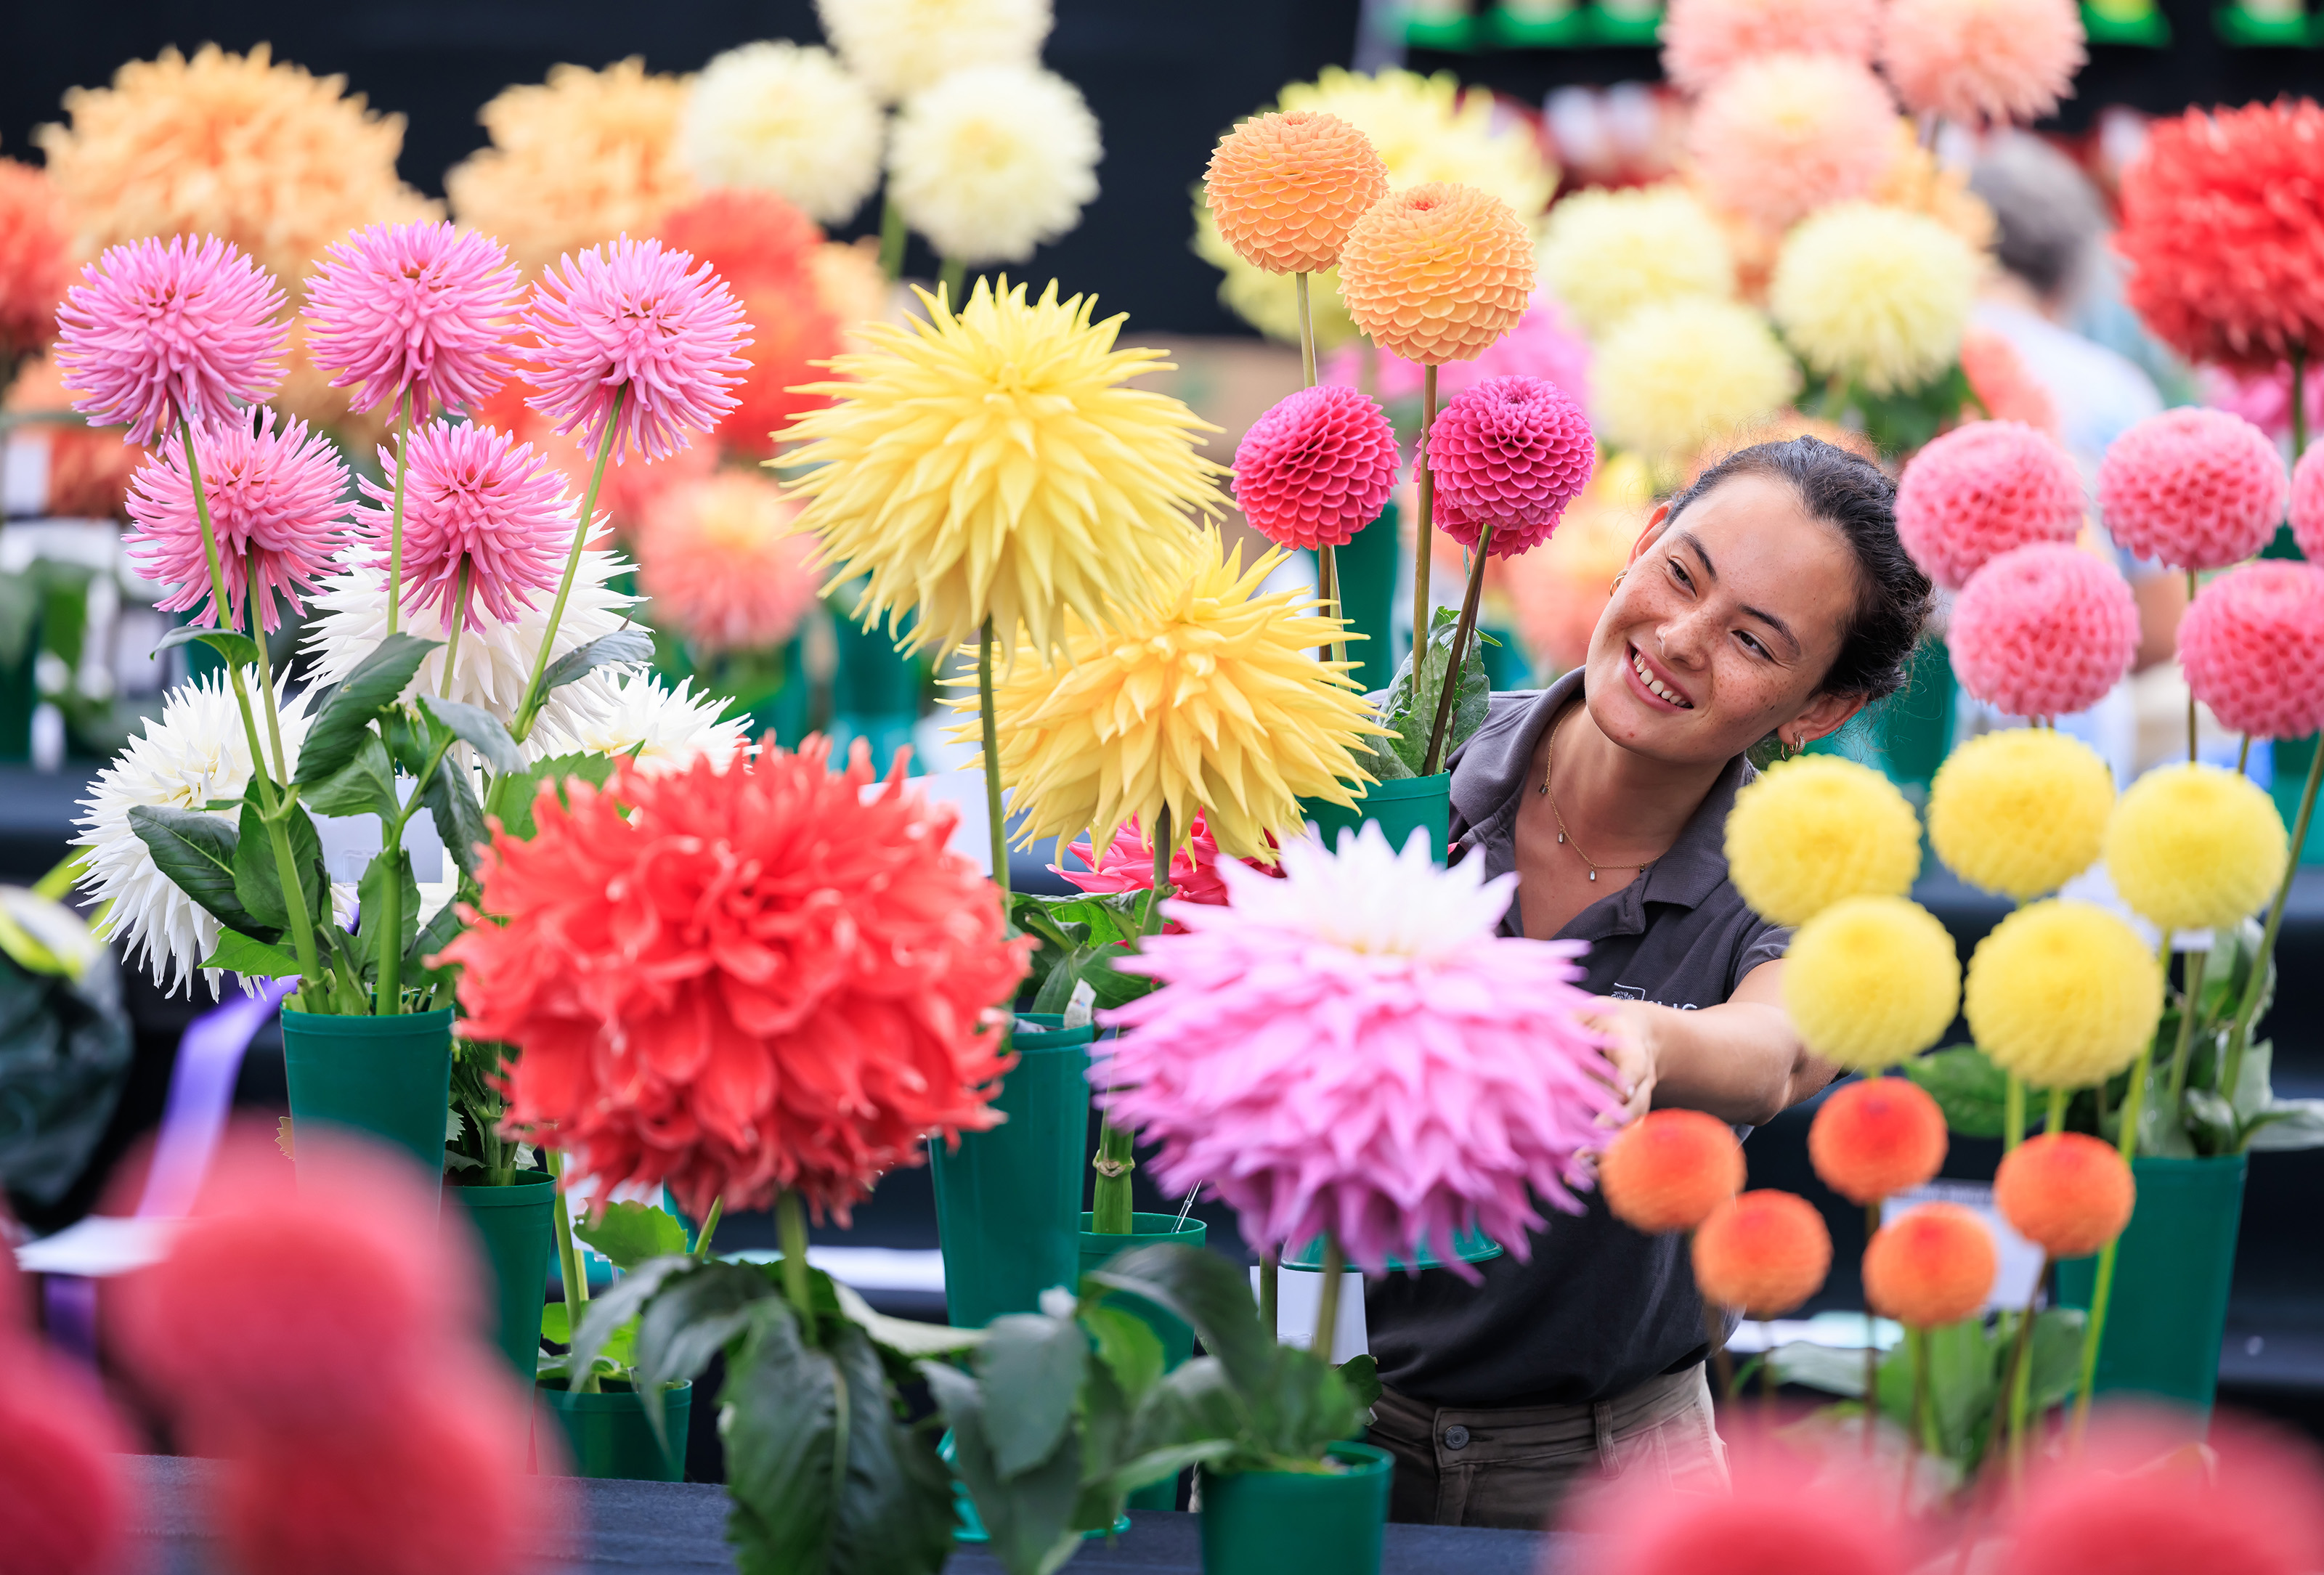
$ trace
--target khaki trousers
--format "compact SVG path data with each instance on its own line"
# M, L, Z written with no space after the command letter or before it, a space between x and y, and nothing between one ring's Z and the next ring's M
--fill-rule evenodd
M1711 1390L1702 1364L1659 1377L1607 1403L1506 1408L1435 1407L1385 1389L1375 1407L1369 1440L1396 1459L1389 1518L1399 1522L1535 1530L1549 1524L1570 1491L1588 1480L1644 1474L1674 1489L1718 1493L1729 1486L1724 1447L1715 1430Z

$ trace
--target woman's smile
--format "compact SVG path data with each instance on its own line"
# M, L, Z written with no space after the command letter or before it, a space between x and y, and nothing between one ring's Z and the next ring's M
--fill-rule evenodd
M1679 711L1693 710L1694 705L1674 677L1658 664L1652 661L1634 642L1628 646L1630 673L1649 701L1668 709Z

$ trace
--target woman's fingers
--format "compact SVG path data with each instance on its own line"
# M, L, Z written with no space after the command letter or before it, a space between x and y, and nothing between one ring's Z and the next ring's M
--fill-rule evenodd
M1601 1077L1622 1104L1618 1110L1604 1112L1599 1119L1601 1125L1620 1128L1648 1110L1656 1079L1656 1061L1653 1046L1653 1009L1644 1004L1600 997L1593 1006L1581 1014L1585 1023L1605 1036L1602 1051L1612 1075Z

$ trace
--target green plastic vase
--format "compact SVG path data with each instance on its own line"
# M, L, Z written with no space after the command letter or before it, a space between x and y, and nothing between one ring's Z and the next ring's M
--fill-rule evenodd
M540 1347L540 1325L552 1240L557 1192L555 1178L543 1172L519 1171L510 1185L457 1184L446 1189L445 1207L460 1207L477 1233L489 1277L489 1298L495 1320L495 1343L521 1377L530 1381L535 1375Z
M1393 1471L1392 1457L1371 1445L1342 1441L1330 1446L1326 1453L1347 1469L1340 1472L1203 1472L1200 1534L1204 1575L1379 1575Z
M1363 691L1385 690L1391 682L1400 658L1392 622L1397 585L1400 547L1397 507L1391 502L1378 519L1336 549L1336 563L1341 581L1342 603L1352 634L1364 636L1348 642L1348 659L1355 666L1351 675Z
M1439 866L1445 862L1449 833L1451 774L1448 770L1432 776L1377 782L1366 789L1352 809L1324 801L1301 800L1303 817L1316 824L1327 847L1336 848L1342 829L1355 829L1367 821L1376 822L1392 848L1401 851L1416 829L1426 830L1433 859Z
M1454 1257L1461 1263L1476 1264L1504 1257L1505 1248L1481 1231L1472 1229L1456 1233L1453 1240ZM1320 1273L1323 1264L1324 1244L1320 1237L1285 1255L1280 1261L1281 1268ZM1446 1261L1424 1244L1416 1266L1423 1269L1444 1266ZM1408 1266L1400 1259L1391 1257L1386 1260L1388 1272L1402 1272Z
M1099 1233L1090 1229L1093 1216L1086 1211L1080 1215L1079 1272L1084 1276L1102 1266L1118 1254L1136 1248L1168 1244L1201 1248L1206 1245L1207 1228L1204 1222L1166 1213L1134 1212L1130 1234ZM1193 1356L1194 1333L1184 1322L1143 1298L1115 1292L1106 1297L1142 1321L1162 1344L1165 1372L1175 1369ZM1174 1477L1134 1491L1127 1501L1131 1510L1176 1510L1177 1478Z
M691 1405L691 1383L682 1381L668 1388L661 1398L664 1416L663 1438L658 1441L645 1414L642 1401L626 1380L603 1379L601 1394L570 1394L564 1377L540 1379L536 1388L541 1403L556 1416L566 1438L571 1474L581 1478L676 1482L684 1480L685 1453Z
M331 1125L384 1140L419 1160L433 1185L440 1185L448 1104L453 1009L392 1016L348 1017L301 1012L285 1008L281 1015L294 1149L299 1133Z

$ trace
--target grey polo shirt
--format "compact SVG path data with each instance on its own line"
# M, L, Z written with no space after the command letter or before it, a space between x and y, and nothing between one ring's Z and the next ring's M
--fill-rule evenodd
M1529 1264L1508 1255L1480 1266L1484 1284L1473 1287L1443 1269L1389 1276L1369 1286L1366 1305L1371 1348L1386 1385L1423 1403L1462 1407L1585 1404L1613 1399L1657 1375L1683 1369L1707 1356L1702 1308L1681 1235L1646 1236L1613 1220L1594 1190L1578 1217L1542 1207L1547 1228L1533 1234ZM1582 910L1558 935L1589 942L1583 987L1596 994L1640 999L1687 1009L1724 1002L1749 971L1784 953L1791 934L1750 912L1729 880L1723 848L1725 821L1738 790L1755 774L1741 757L1730 762L1670 850L1638 879ZM1542 731L1581 683L1577 670L1544 691L1495 694L1486 723L1452 759L1452 829L1462 859L1482 859L1489 877L1515 869L1515 822ZM1524 933L1515 901L1503 933Z

